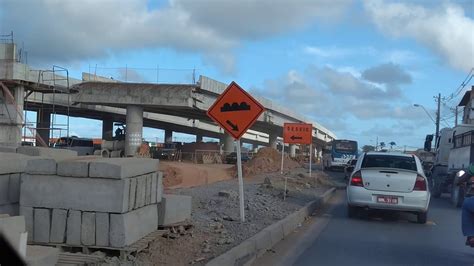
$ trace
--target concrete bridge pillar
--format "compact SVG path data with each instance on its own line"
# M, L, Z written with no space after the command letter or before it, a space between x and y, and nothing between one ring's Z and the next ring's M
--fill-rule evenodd
M290 147L290 156L291 158L295 158L296 156L296 145L294 144L290 144L289 149Z
M258 144L254 144L256 143L252 144L252 149L253 151L257 151L258 147Z
M37 123L36 128L37 126L36 135L36 146L41 146L41 140L42 140L49 146L50 137L51 119L51 111L42 109L41 109L37 111Z
M23 123L24 90L24 86L18 86L12 89L6 87L2 84L7 91L0 87L0 146L7 146L16 147L21 145L21 131Z
M112 117L108 116L104 116L102 120L102 139L111 140L113 137L113 125L114 121L113 121Z
M139 106L129 105L131 106L127 106L126 121L126 125L125 148L125 156L130 157L135 156L138 149L142 143L143 123L143 107Z
M196 134L196 143L204 142L203 141L203 135L201 134Z
M276 133L269 133L269 147L276 149L277 149L277 143L278 145L277 138L278 137Z
M224 133L224 135L220 140L220 144L223 145L223 151L226 153L230 153L235 151L234 142L234 138L230 135L228 133Z
M172 143L173 141L173 131L171 130L165 130L165 143Z

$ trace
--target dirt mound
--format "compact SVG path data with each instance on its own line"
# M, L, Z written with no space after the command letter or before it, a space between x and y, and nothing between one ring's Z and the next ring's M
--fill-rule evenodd
M192 163L160 161L159 170L163 172L163 184L165 188L172 189L186 187L192 187L204 185L224 180L232 179L233 178L231 166L215 164L201 165Z
M242 166L243 174L245 177L263 173L267 173L279 171L281 167L281 153L275 149L266 147L265 148L261 148L253 158ZM290 169L302 166L297 162L286 156L284 163L284 169Z
M166 189L167 188L179 185L183 182L183 179L182 174L179 168L170 166L167 166L162 168L165 168L160 170L164 171L163 172L163 185Z

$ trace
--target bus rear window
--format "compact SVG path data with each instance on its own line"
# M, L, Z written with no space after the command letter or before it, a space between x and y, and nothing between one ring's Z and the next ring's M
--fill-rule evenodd
M337 151L348 152L352 152L356 150L357 148L357 146L355 142L352 142L347 141L343 142L336 142L335 145L335 150Z

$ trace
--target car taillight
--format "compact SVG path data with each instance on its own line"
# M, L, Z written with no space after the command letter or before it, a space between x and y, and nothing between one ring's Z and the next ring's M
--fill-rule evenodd
M355 172L353 175L352 174L350 185L353 186L358 186L363 187L363 183L362 176L360 171Z
M419 175L417 175L416 181L413 190L418 191L426 191L427 189L425 178Z

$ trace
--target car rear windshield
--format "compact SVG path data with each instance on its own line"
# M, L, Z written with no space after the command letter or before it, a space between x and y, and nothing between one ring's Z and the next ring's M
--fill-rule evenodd
M414 157L399 156L387 155L366 155L362 163L361 168L373 168L377 167L380 168L387 168L402 169L414 171L417 171L416 164Z

